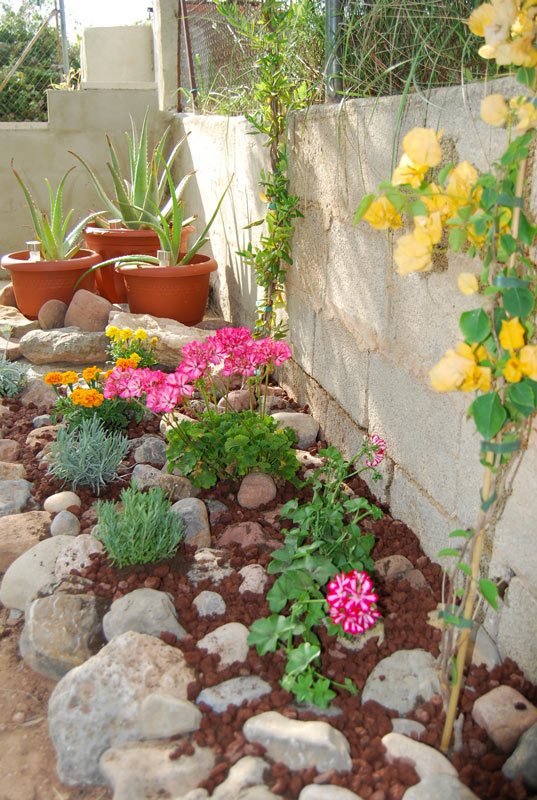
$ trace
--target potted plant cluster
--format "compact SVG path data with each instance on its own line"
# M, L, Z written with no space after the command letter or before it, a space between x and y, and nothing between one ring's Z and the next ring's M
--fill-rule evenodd
M73 167L64 174L55 195L48 180L46 182L50 198L50 216L40 210L23 180L12 164L12 170L25 195L34 226L35 240L28 243L28 249L15 252L3 256L1 263L4 268L10 271L17 305L22 314L31 319L36 319L41 306L50 299L57 299L69 304L75 287L94 291L94 275L88 273L88 269L100 261L99 254L89 249L81 249L80 244L84 228L97 214L90 214L82 220L71 230L67 231L73 208L63 217L62 198L65 182Z
M160 248L159 239L152 226L156 208L166 221L170 221L172 210L172 196L165 203L164 198L168 185L164 165L169 171L186 137L175 145L166 160L163 155L169 131L167 127L149 158L148 145L148 112L146 112L139 136L135 123L131 117L132 135L126 134L129 156L129 177L123 177L118 157L110 138L106 136L110 159L106 164L112 178L115 195L114 199L107 193L94 171L80 155L69 151L82 165L90 177L105 208L112 216L111 220L98 216L96 225L88 226L84 232L86 246L98 252L102 261L117 259L124 255L139 254L155 256ZM127 296L122 274L115 271L111 263L95 273L98 292L112 302L126 302ZM182 228L181 249L185 252L188 236L195 230L190 224L194 218L183 219ZM192 173L188 173L176 186L170 185L171 195L180 200Z

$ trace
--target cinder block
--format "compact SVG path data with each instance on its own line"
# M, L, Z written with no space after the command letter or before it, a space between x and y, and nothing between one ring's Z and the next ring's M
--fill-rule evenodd
M498 640L498 645L503 658L509 657L513 659L523 671L527 679L533 682L537 682L537 593L534 586L515 576L511 581L504 600L504 606L500 614Z

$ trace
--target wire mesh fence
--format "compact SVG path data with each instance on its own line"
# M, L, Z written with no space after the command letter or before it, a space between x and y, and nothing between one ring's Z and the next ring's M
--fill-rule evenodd
M21 121L47 121L47 107L46 90L55 84L60 84L64 76L62 57L59 11L54 4L47 4L49 8L39 7L30 2L24 2L16 10L4 2L0 8L0 121L8 122Z

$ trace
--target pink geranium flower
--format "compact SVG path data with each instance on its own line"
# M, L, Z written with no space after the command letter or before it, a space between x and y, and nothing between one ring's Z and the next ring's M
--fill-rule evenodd
M364 438L364 444L368 446L376 446L376 451L369 451L369 455L365 462L366 465L370 467L375 467L383 461L387 444L378 435L374 434Z
M367 573L354 570L347 573L336 574L333 580L328 583L328 592L326 597L329 607L330 618L335 625L340 624L345 632L353 634L361 633L375 625L375 621L382 615L373 606L379 598L372 590L373 585Z

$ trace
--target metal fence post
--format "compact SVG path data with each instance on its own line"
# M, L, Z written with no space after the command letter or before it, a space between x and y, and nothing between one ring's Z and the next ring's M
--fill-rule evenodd
M339 100L343 91L343 87L339 36L342 14L343 0L326 0L325 7L325 73L326 91L327 99L333 102Z

